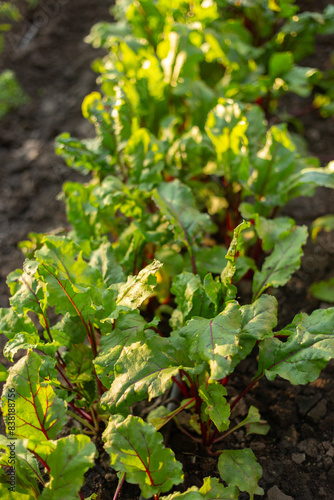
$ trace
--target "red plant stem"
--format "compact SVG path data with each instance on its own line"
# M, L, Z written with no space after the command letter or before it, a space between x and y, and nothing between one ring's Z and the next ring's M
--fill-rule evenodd
M47 268L45 264L43 264L43 265L47 271L48 272L53 276L58 283L67 297L73 307L78 315L83 324L88 336L89 339L90 337L90 332L89 328L82 315L80 311L71 297L61 282L60 279Z
M28 448L26 449L35 456L42 464L47 470L50 474L50 468L47 464L38 454L38 453L33 450L32 450Z
M199 418L201 430L203 445L206 446L209 444L208 441L208 429L203 421L202 422L201 415L201 410L202 402L203 402L198 393L197 387L196 386L191 378L188 373L187 374L184 370L180 370L180 375L185 375L189 381L191 385L190 387L191 391L191 395L195 398L196 410L197 413Z
M117 500L119 494L123 485L125 480L126 475L125 472L121 480L118 485L114 495L113 500Z
M95 359L97 356L97 346L96 339L95 335L94 330L90 321L89 322L89 329L90 331L89 340L91 344L93 353Z
M82 495L81 491L79 491L79 496L81 500L85 500L83 494Z
M66 367L65 363L61 356L59 352L57 350L56 355L59 365L61 365L64 370Z
M160 337L164 337L164 336L160 331L159 329L153 326L150 326L146 328L154 331L159 334Z
M173 381L178 387L185 398L189 398L189 394L188 387L184 384L182 380L180 381L174 376L172 376L172 379Z
M196 276L197 274L197 269L195 259L193 254L191 250L191 255L190 255L192 266L193 272Z
M93 370L96 378L98 389L100 396L102 396L107 390L107 389L102 383L98 377L96 373L95 368Z
M70 401L68 404L71 408L78 412L80 416L89 422L94 424L94 421L90 414L80 408L77 408L74 404L74 403Z
M263 375L263 373L260 374L260 375L253 380L237 398L232 402L230 406L230 410L232 411L233 409L238 403L249 391L258 381Z
M68 379L64 372L63 371L61 366L60 365L58 360L57 359L57 364L56 366L59 373L63 378L67 384L70 390L74 391L75 393L75 389L73 385Z

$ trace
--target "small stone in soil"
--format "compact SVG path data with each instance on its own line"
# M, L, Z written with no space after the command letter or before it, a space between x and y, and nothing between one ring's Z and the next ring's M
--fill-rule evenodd
M309 457L316 458L318 455L317 444L318 444L317 440L313 438L309 438L300 442L298 445L298 449L305 452Z
M276 485L274 486L268 490L267 495L267 500L294 500L293 497L284 494Z
M306 459L306 457L305 453L293 453L291 457L294 462L298 464L299 464L303 463Z
M318 422L326 416L327 412L327 404L325 400L321 400L308 414L308 415L314 422Z

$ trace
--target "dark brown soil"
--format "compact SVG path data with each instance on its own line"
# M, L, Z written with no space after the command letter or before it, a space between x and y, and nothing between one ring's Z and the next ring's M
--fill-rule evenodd
M35 14L25 10L25 21L14 28L14 38L8 41L1 66L14 70L25 91L30 97L30 103L9 114L1 121L0 156L0 307L8 307L8 291L4 280L8 273L22 266L23 257L16 245L32 231L46 232L67 224L63 204L55 199L65 180L81 178L69 169L54 153L54 138L59 132L68 131L77 137L86 137L93 134L91 127L81 116L81 102L85 95L95 89L95 75L90 69L90 63L99 54L82 41L95 21L109 19L108 9L112 3L108 0L64 0L52 3L60 6L57 11L46 13L47 0L41 1ZM237 421L245 416L250 405L255 405L272 427L267 436L247 435L242 429L227 438L220 446L236 448L251 447L263 468L263 477L260 482L268 500L329 500L333 498L334 482L334 392L333 383L334 363L330 363L318 380L307 386L293 386L280 379L270 382L262 379L236 408L234 417ZM312 282L334 275L334 237L333 233L322 233L316 243L307 242L301 268L285 288L277 292L280 311L280 326L286 325L300 310L310 313L316 308L329 306L313 299L307 291ZM323 120L316 111L302 112L311 102L291 97L281 105L297 115L311 152L324 161L334 160L334 118ZM176 456L184 465L185 480L183 489L193 485L201 486L203 477L218 475L215 457L207 456L206 452L172 427L168 443L174 449ZM95 492L100 500L112 500L117 484L117 476L108 464L108 458L100 443L96 443L101 453L95 468L88 472L83 491L85 498ZM298 224L309 224L318 216L334 212L333 193L326 189L318 189L314 198L294 200L283 212L294 217ZM231 396L238 394L249 382L256 370L256 352L253 357L243 363L229 383L228 390ZM317 42L316 55L307 59L307 65L328 68L330 54L334 49L333 38L328 37ZM125 484L119 500L137 500L140 494L137 487ZM307 0L298 3L309 10L320 10L330 2ZM34 38L25 48L21 42L34 25L38 28Z

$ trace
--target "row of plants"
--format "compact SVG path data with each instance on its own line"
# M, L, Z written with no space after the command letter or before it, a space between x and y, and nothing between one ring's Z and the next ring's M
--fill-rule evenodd
M308 156L301 141L284 123L268 126L268 119L276 112L277 100L288 91L309 96L321 78L320 71L295 64L313 50L315 35L334 32L334 8L330 5L323 14L299 13L294 1L162 0L117 1L115 9L116 23L101 23L93 28L88 41L109 51L105 57L95 63L103 93L92 92L83 102L83 115L95 125L96 138L79 140L65 133L57 138L57 150L71 167L91 176L86 184L66 182L62 195L72 229L47 235L35 234L19 245L27 258L22 269L9 274L10 308L0 309L0 330L8 339L3 354L11 361L22 348L27 353L8 370L2 366L0 375L5 384L1 403L8 437L1 436L0 491L5 498L44 499L84 498L81 489L86 471L93 466L96 455L94 440L101 435L112 466L120 479L113 498L118 499L125 481L139 485L142 497L162 500L237 499L242 491L252 497L265 494L258 484L262 471L251 449L224 450L224 437L244 425L249 432L264 434L269 430L256 408L250 406L247 418L233 425L230 412L261 378L281 376L293 384L306 384L315 380L334 354L334 308L299 314L285 327L277 331L278 308L274 290L286 284L299 267L309 229L278 213L290 199L313 195L317 186L334 187L334 162L321 168L317 159ZM190 428L177 427L217 459L217 476L204 478L203 487L184 490L182 466L159 432L182 412L189 413ZM258 350L258 369L242 392L232 400L227 383L241 361L253 353ZM238 284L245 279L252 281L252 297L241 296ZM67 436L58 437L69 416L78 423ZM144 421L137 406L144 401L153 407ZM15 487L7 481L15 476Z

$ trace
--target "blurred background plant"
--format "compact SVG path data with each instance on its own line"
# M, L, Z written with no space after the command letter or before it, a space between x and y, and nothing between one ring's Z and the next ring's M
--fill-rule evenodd
M22 89L13 71L5 69L0 74L0 119L11 110L16 108L28 102L28 97ZM6 2L0 1L0 58L4 47L5 34L12 29L13 23L18 22L23 18L19 8L15 4L15 2ZM26 0L28 6L32 9L36 7L38 3L38 0Z

